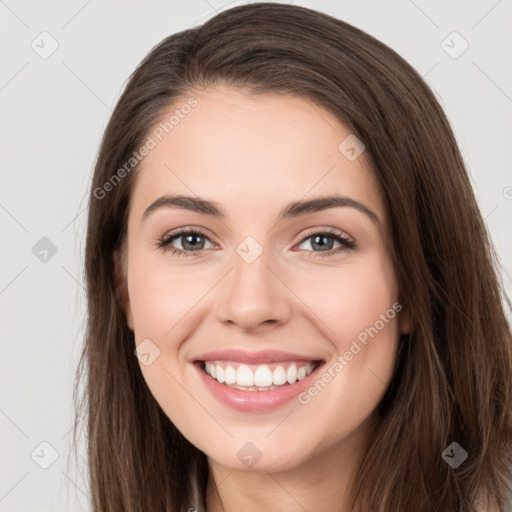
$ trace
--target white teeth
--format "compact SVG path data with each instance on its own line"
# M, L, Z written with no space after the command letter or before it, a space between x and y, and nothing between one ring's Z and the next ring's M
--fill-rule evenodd
M277 387L294 383L303 379L312 372L315 366L312 362L299 366L295 363L290 364L286 370L285 365L280 364L272 371L268 365L259 365L253 370L249 365L241 364L236 368L234 366L219 362L205 361L205 372L220 383L224 383L234 388L249 391L265 391L274 389Z
M297 379L297 368L295 364L291 364L286 373L288 383L293 384Z
M227 384L235 384L237 381L237 374L235 370L232 366L227 366L225 370L224 376L226 385Z
M224 368L218 364L216 366L216 380L217 378L218 382L223 383L225 379L224 376Z
M273 374L271 370L265 365L260 365L256 370L254 374L254 385L257 387L267 387L273 385Z
M246 365L242 364L238 367L237 373L237 377L236 381L238 385L243 386L254 386L254 375L250 367Z
M274 369L272 380L274 385L282 385L286 383L286 373L283 366L279 365L278 367Z

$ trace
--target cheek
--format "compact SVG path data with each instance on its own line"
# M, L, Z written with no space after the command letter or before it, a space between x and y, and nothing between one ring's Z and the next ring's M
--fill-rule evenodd
M350 268L328 269L329 275L322 275L319 281L311 282L300 291L300 295L317 317L316 324L330 342L336 353L327 363L320 376L321 382L317 382L303 396L301 404L314 404L310 410L321 416L323 408L327 407L333 416L343 416L348 410L354 414L351 419L354 425L368 416L378 403L391 379L394 370L399 337L398 317L402 306L398 303L398 292L393 272L384 257L377 257Z
M177 331L180 320L190 312L201 297L211 286L206 276L200 276L190 267L181 269L169 267L161 264L137 264L138 260L133 258L129 286L131 310L133 315L136 340L147 337L157 340L168 339L174 335L173 330L176 326Z
M316 325L321 325L326 337L334 344L340 353L350 348L350 342L358 337L364 339L364 333L375 325L383 337L394 336L397 332L397 314L392 305L399 299L392 269L382 259L377 257L350 267L322 269L314 279L308 278L303 279L303 286L297 293L317 316Z
M129 276L130 303L133 316L136 346L145 342L153 359L148 366L141 361L140 368L143 376L153 396L178 429L187 435L197 432L193 426L202 415L202 411L198 407L188 391L190 387L187 379L190 371L186 359L180 351L182 340L186 340L191 328L190 319L194 317L192 309L211 286L206 279L202 279L198 276L191 278L192 270L174 267L152 262L151 258L144 258L133 255L130 261ZM147 344L146 340L150 340L152 344Z

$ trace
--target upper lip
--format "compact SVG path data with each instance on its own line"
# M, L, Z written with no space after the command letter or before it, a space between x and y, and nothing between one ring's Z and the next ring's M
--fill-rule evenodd
M251 351L236 349L224 349L205 353L194 358L194 361L231 361L250 364L265 364L277 362L294 361L318 361L322 359L288 352L272 350L255 351Z

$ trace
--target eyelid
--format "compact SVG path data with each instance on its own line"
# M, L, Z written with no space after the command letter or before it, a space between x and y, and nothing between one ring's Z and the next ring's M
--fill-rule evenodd
M338 236L345 239L350 242L355 243L354 238L344 231L340 229L330 227L314 226L316 227L308 228L300 232L295 239L293 246L303 241L309 237L315 234L329 234Z
M210 232L198 226L191 225L180 228L177 228L166 233L160 237L160 240L167 240L174 237L179 237L180 235L187 234L190 232L196 232L201 235L208 239L209 241L215 245L219 245L212 240L213 236Z

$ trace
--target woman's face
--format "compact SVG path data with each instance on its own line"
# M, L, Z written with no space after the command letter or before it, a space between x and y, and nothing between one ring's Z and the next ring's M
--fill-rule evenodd
M151 135L156 145L144 159L131 197L125 267L126 283L125 304L129 325L134 331L141 371L156 401L185 437L216 463L235 469L278 471L296 467L325 451L343 449L359 437L386 389L393 373L399 333L407 328L400 317L397 285L385 244L389 231L382 197L374 177L366 165L364 148L336 118L319 106L298 97L273 94L253 96L238 89L219 87L193 93L197 106L183 109L170 128L157 130ZM164 122L187 101L186 97L164 115ZM339 202L314 201L337 195ZM173 204L169 198L189 197Z

